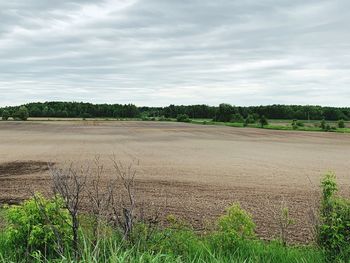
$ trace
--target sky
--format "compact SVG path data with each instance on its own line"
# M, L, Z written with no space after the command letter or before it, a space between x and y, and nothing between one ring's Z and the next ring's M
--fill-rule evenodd
M162 106L172 104L203 104L216 105L223 103L239 105L296 104L311 104L335 106L350 106L350 1L344 0L203 0L15 0L8 1L0 0L0 106L13 105L41 101L80 101L98 103L133 103L139 106Z

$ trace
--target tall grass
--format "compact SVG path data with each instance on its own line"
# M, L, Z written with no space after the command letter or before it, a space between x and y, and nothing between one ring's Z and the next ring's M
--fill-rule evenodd
M305 262L326 262L322 252L312 247L284 247L280 242L272 242L268 243L258 240L238 240L227 246L222 247L222 243L218 242L212 236L200 237L190 230L171 230L171 236L160 241L149 241L145 244L140 243L135 245L127 244L120 239L118 235L99 240L95 247L86 236L81 235L81 253L78 261L74 257L74 253L70 252L55 259L45 259L43 255L37 253L24 258L17 254L15 250L11 249L7 246L5 236L0 234L0 263L19 262L55 262L59 263L78 262L96 263L109 262L151 262L155 263L162 262L191 262L195 263L214 262L235 262L239 263L260 262L266 262L277 263L284 262L288 263ZM170 232L165 233L166 229L157 233L159 235L169 234Z

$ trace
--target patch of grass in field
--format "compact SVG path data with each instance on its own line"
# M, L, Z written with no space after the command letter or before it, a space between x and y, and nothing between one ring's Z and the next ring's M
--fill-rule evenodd
M81 224L80 241L80 255L79 260L75 260L74 253L70 250L57 258L45 258L45 256L39 253L24 256L20 254L7 243L4 228L0 229L0 263L4 263L17 262L21 263L28 262L53 262L60 263L77 262L81 263L86 262L96 263L109 262L152 262L156 263L165 262L175 262L180 263L190 262L194 263L213 262L234 262L238 263L257 262L285 263L304 262L326 262L323 252L315 247L309 246L284 246L279 242L275 241L271 242L266 242L256 239L231 238L226 235L222 236L216 232L209 232L207 235L195 233L191 228L186 227L158 229L152 235L150 239L143 239L145 228L141 227L139 231L135 232L135 236L139 241L133 244L127 243L121 239L121 235L110 228L99 240L96 247L91 240L90 217L83 214ZM4 218L4 210L0 208L0 217Z
M248 262L269 262L273 263L306 262L325 262L323 253L315 248L311 247L285 247L277 242L266 243L258 240L238 240L228 244L217 243L211 236L205 237L199 237L192 232L184 231L171 231L172 236L166 239L160 241L152 240L146 244L142 244L131 246L124 243L117 237L113 237L100 240L95 248L88 239L82 236L82 252L78 261L74 259L73 254L68 253L56 259L51 259L45 260L43 255L34 255L29 257L34 262L93 262L156 262L191 262L195 263L212 262L235 262L239 263ZM8 249L4 235L0 233L0 263L17 262L28 262L27 259L23 259L12 250ZM157 233L161 235L164 233Z
M294 129L293 128L288 121L289 120L271 120L269 125L264 126L263 128L266 129L277 130L296 131L300 131L321 132L326 132L320 128L314 125L315 124L319 123L319 121L312 121L312 123L305 123L305 126ZM209 125L217 125L233 127L237 127L244 128L244 127L243 123L227 122L216 122L209 120L193 120L190 122L194 124ZM331 132L346 133L350 133L350 128L337 128L334 130L328 131ZM255 128L262 128L260 125L255 123L256 124L250 124L246 127ZM333 122L333 126L335 126L337 122Z

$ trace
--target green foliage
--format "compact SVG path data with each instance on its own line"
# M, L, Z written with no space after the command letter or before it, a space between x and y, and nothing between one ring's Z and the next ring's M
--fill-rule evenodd
M3 109L2 116L2 120L8 120L10 116L10 115L9 111L5 109L4 111Z
M59 235L62 243L67 244L71 239L69 222L69 215L67 210L63 208L64 201L58 197L51 200L47 200L38 193L34 197L26 201L20 205L12 206L6 208L6 217L7 225L5 230L6 244L12 249L16 249L20 255L31 254L39 252L45 255L55 255L58 249L58 243L57 236Z
M18 119L24 121L26 121L28 119L29 115L28 109L24 106L22 106L13 114L13 118L16 119Z
M176 118L178 123L179 122L191 122L191 120L190 120L188 115L186 114L179 114Z
M172 121L172 119L171 118L167 118L164 116L160 116L162 117L159 117L158 121Z
M339 120L338 123L338 128L345 128L345 124L344 120Z
M226 210L226 214L220 217L218 221L218 232L226 234L238 238L244 239L247 238L255 238L255 225L250 214L241 208L239 204L234 204Z
M244 119L242 115L238 113L234 113L236 114L233 114L231 118L231 122L244 123Z
M259 120L260 127L262 128L267 125L268 125L268 121L264 115L262 115Z
M229 122L231 119L232 115L234 112L234 108L229 104L221 103L223 104L220 104L217 110L216 114L214 118L214 121L225 122Z
M81 232L81 243L79 260L76 260L73 250L67 250L59 256L55 255L45 254L39 250L32 253L31 257L23 256L18 249L26 246L18 242L17 250L8 248L7 236L0 232L0 262L53 262L57 263L80 262L100 263L105 262L135 262L146 263L191 262L195 263L212 262L242 263L265 262L275 263L316 262L325 262L322 251L309 247L284 247L278 242L265 242L254 238L254 227L250 215L241 209L237 204L227 210L227 214L218 219L218 231L197 235L187 223L172 216L168 217L169 226L163 229L157 229L153 231L146 225L139 225L134 228L134 238L141 242L127 243L123 242L119 234L112 232L108 232L98 240L96 245Z
M350 108L343 108L312 106L290 105L278 105L256 106L243 107L226 104L220 104L218 107L205 105L170 105L166 107L137 107L132 104L95 104L79 102L45 102L43 103L30 103L25 105L27 108L31 117L71 117L69 118L82 117L84 113L94 118L136 118L142 115L151 116L156 118L162 116L174 119L180 114L186 114L192 118L207 119L212 119L219 122L229 122L234 114L239 114L246 118L250 115L256 120L263 115L270 119L280 119L319 120L323 119L336 121L341 119L350 120ZM11 114L17 111L19 107L8 107L0 109L0 111L7 109Z
M299 127L303 127L305 126L303 122L299 120L293 120L291 126L292 124L292 128L295 130L299 128Z
M329 260L344 259L347 263L350 259L350 201L344 198L337 196L338 187L336 181L336 176L332 173L327 173L324 177L321 183L322 191L322 199L320 215L320 225L318 231L318 244L325 250Z

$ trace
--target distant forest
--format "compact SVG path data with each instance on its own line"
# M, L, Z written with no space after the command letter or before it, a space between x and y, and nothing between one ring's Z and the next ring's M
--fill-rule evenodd
M228 104L220 104L219 106L197 105L192 105L182 106L171 105L164 107L138 107L132 104L97 104L78 102L47 102L43 103L31 103L23 105L27 108L30 117L68 117L72 118L76 117L87 118L93 117L96 118L120 118L155 117L176 118L178 115L185 114L192 118L212 119L218 121L230 121L234 115L240 115L245 119L248 115L255 116L264 116L269 119L278 119L319 120L350 120L350 107L343 108L315 106L285 105L253 106L235 106ZM8 107L0 108L0 117L5 110L11 117L21 106Z

